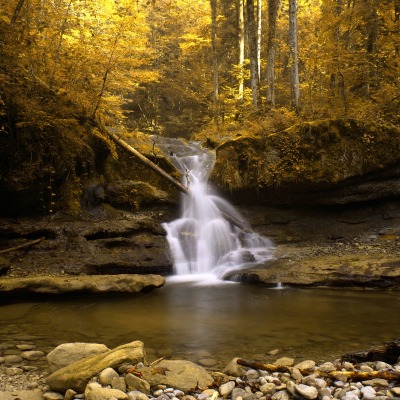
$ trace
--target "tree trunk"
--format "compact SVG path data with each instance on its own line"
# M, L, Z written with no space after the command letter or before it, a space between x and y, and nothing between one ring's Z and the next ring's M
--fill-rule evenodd
M261 70L260 72L261 64L261 52L262 32L262 0L257 0L257 56L258 76L258 80L260 84Z
M239 101L243 100L244 94L244 71L245 49L245 43L244 20L244 0L237 0L238 20L238 38L239 56L239 60L238 64L239 68L239 82L238 97Z
M297 28L297 0L289 0L289 40L290 62L290 76L291 98L291 102L292 106L297 114L299 114L299 105L300 95L299 80L298 57L298 51Z
M11 21L11 25L13 25L16 21L18 17L23 5L24 5L25 0L19 0L17 5L14 11Z
M217 0L210 0L211 7L212 25L212 61L213 83L213 111L214 123L218 126L219 120L219 85L218 68L217 45Z
M267 93L266 97L268 106L275 106L275 76L274 69L275 65L276 43L276 27L278 11L280 0L269 0L268 5L268 21L267 44L267 56L266 75Z
M257 29L256 24L254 4L254 0L247 0L247 17L248 37L248 41L250 64L250 78L252 93L252 97L254 108L257 112L260 104L259 93L258 66L257 57Z

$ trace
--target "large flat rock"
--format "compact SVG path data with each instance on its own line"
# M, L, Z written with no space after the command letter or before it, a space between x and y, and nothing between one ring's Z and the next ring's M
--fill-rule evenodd
M262 283L272 286L276 286L278 284L292 286L306 286L315 287L319 286L342 287L352 287L389 288L400 289L400 257L396 258L375 256L358 254L335 256L330 255L317 257L306 258L301 260L295 261L280 259L269 262L262 268L239 271L230 275L230 279L235 279L243 282Z
M127 274L121 274L119 275L106 275L66 276L42 276L20 277L8 277L0 278L0 295L13 295L33 293L40 294L62 294L75 292L90 293L137 293L142 291L146 291L163 286L166 280L161 276L150 274L149 275Z

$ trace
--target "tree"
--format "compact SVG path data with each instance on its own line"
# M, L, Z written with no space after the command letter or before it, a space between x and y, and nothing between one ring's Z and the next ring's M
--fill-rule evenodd
M217 42L217 0L210 0L211 10L211 27L212 49L212 60L213 82L213 111L214 123L218 126L219 112L219 93L218 70Z
M250 84L252 92L252 99L254 108L257 112L260 105L259 82L258 68L257 45L257 27L255 15L254 0L247 0L246 6L247 16L247 22L248 42L250 65Z
M297 114L299 114L300 86L299 77L298 54L297 25L297 0L289 0L289 40L290 62L290 76L291 98L291 102L292 106Z
M268 106L275 106L275 65L276 43L276 28L278 12L280 0L269 0L268 5L268 26L266 46L267 46L266 67L266 79L267 91L266 100Z
M244 91L244 72L245 50L245 35L244 12L244 0L237 0L238 25L238 45L239 51L238 57L239 79L238 99L243 101Z

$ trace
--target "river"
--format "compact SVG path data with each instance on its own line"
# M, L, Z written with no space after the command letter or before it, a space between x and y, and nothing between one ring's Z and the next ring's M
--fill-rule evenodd
M400 337L400 292L384 291L337 289L299 289L291 288L275 289L236 283L224 283L213 285L168 282L163 288L147 293L136 295L63 297L46 300L11 303L0 305L0 341L28 340L41 346L52 347L61 343L78 341L104 343L110 347L136 340L144 341L150 360L163 355L197 361L207 352L217 361L216 368L222 368L235 356L246 358L271 361L268 351L279 349L279 355L290 356L299 359L331 360L346 352L364 349L384 341Z

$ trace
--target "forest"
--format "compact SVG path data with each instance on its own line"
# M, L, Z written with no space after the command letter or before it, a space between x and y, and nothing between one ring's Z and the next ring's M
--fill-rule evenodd
M52 181L78 183L100 168L101 154L115 153L115 149L99 126L119 126L130 132L221 142L225 138L259 135L260 130L273 134L301 122L340 118L398 126L400 114L400 3L395 0L145 0L0 0L0 186L20 190L36 182L50 181L50 204L54 203Z

